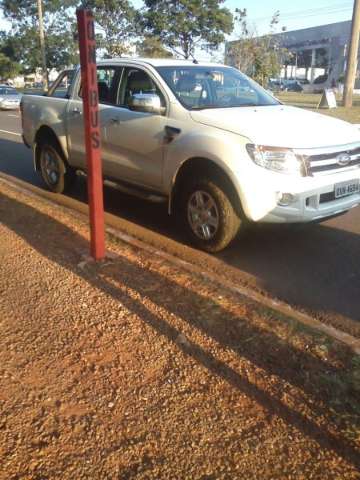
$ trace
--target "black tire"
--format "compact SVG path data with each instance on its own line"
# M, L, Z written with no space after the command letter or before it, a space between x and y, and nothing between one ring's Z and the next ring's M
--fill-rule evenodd
M39 162L40 170L43 180L50 191L57 193L63 193L69 191L74 185L76 178L76 172L68 165L67 165L64 159L63 154L58 146L53 143L41 143L40 146Z
M192 243L201 249L210 253L216 253L226 248L236 237L243 222L242 215L238 213L230 192L226 182L213 178L205 178L197 180L192 180L186 179L184 183L184 189L181 196L182 200L180 204L182 220L186 231ZM203 197L207 201L207 205L212 206L211 199L214 204L211 208L209 206L210 214L205 208L205 224L195 229L195 224L193 208L197 209L196 205L192 205L196 200L197 192L202 192ZM217 228L215 225L209 225L209 238L204 238L204 225L206 225L206 215L209 215L213 223L217 214L218 220ZM204 220L199 219L200 223Z

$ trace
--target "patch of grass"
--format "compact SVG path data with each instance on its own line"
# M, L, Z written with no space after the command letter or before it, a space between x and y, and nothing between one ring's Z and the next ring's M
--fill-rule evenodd
M291 92L282 92L276 96L285 104L308 109L353 123L360 123L360 96L358 95L354 96L353 108L345 108L341 106L341 96L337 96L337 102L339 107L335 109L331 109L317 108L321 98L321 94L311 94Z

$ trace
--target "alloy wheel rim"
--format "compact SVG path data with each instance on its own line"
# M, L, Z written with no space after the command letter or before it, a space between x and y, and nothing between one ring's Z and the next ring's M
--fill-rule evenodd
M58 162L56 157L53 153L48 150L47 149L44 153L44 167L45 173L49 183L52 185L56 185L58 181L60 172Z
M189 225L196 236L202 240L210 241L216 234L219 227L219 212L215 201L211 195L207 192L198 190L194 192L189 199L187 208Z

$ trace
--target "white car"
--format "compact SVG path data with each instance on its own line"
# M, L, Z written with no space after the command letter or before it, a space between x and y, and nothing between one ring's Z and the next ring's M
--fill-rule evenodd
M151 200L162 200L168 203L169 212L178 214L192 241L206 251L214 252L223 249L232 241L247 222L293 223L320 220L345 212L360 204L360 132L355 126L333 118L282 104L257 84L234 68L216 64L163 59L124 59L103 60L98 63L98 81L103 168L104 178L135 194ZM23 137L26 144L33 148L35 169L40 171L48 187L55 192L62 192L74 182L76 170L86 171L86 164L80 70L74 72L64 72L54 84L47 96L24 96L22 103ZM68 90L63 87L68 76L73 79Z
M17 91L16 89L10 86L4 85L0 85L0 110L15 110L19 109L20 106L21 96Z

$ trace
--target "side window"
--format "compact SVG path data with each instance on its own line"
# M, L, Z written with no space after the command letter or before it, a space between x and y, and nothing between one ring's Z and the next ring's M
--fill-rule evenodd
M59 98L68 98L68 95L74 74L74 70L70 70L62 73L54 83L50 90L48 94L48 96Z
M99 103L108 104L116 104L117 93L119 82L121 75L121 68L109 66L99 66L97 69L97 78L99 98ZM80 85L78 95L82 98L82 85Z
M97 70L97 78L99 98L99 103L113 103L113 97L112 90L116 73L116 69L112 67L99 67Z
M165 99L162 93L155 83L148 74L144 71L140 69L135 68L127 67L124 72L120 88L118 100L118 105L123 106L127 108L129 107L129 101L134 94L146 94L150 93L156 94L160 97L162 106L166 107Z

